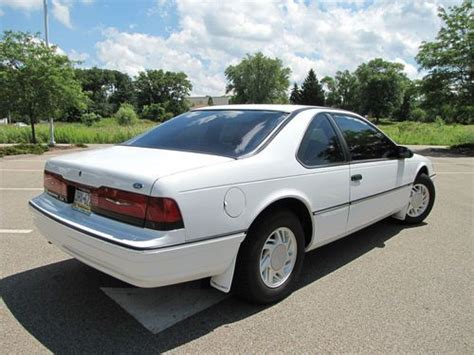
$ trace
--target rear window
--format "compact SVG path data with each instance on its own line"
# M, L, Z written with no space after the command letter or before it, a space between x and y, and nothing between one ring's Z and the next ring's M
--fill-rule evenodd
M271 111L251 110L205 110L184 113L139 136L123 143L128 146L187 151L233 157L236 158L251 152L287 117L287 113Z

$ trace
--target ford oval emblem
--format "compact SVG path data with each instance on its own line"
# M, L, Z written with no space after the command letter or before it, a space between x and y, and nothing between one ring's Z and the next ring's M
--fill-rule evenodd
M135 189L141 189L143 188L143 184L139 183L134 183L133 186Z

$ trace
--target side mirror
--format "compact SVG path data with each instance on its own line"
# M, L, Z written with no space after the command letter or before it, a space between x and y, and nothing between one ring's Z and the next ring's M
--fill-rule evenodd
M397 155L399 159L405 159L413 157L414 153L408 148L403 146L397 146Z

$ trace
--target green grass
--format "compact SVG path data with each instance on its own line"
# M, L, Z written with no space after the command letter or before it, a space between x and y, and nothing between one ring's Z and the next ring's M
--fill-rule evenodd
M31 154L41 154L49 150L48 146L44 145L36 144L19 144L17 145L4 147L0 147L0 157L2 157L8 155Z
M392 122L383 121L377 126L381 129L395 141L399 144L414 145L452 145L474 143L474 125L447 125L436 122L432 123L424 123L407 121L403 122Z
M153 127L156 123L149 121L141 120L139 123L132 126L121 126L115 123L114 119L104 119L97 123L89 127L80 123L67 123L59 122L55 123L55 141L58 143L76 144L111 143L118 143L123 142ZM0 143L27 143L31 142L31 127L17 127L9 125L10 126L0 126ZM36 131L36 135L38 143L45 143L49 142L49 124L43 123L35 125Z
M454 145L459 144L474 143L474 125L447 125L440 122L430 123L410 122L412 121L398 122L383 120L378 126L394 140L400 144L414 145L418 144L427 145ZM150 121L142 120L137 124L130 126L119 126L113 118L106 118L89 127L79 123L65 123L59 122L55 124L55 138L57 143L79 144L108 143L118 143L123 142L153 127L156 123ZM31 141L31 127L0 126L0 143L27 143ZM38 143L47 143L49 139L49 125L45 123L36 125Z

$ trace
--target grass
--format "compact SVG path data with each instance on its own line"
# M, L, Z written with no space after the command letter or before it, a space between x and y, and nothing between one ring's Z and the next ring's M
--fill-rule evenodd
M447 125L440 122L424 123L407 121L403 122L397 122L382 120L379 127L394 140L399 144L416 145L452 145L474 143L474 125ZM79 144L98 143L118 143L123 142L153 127L156 123L150 121L142 120L137 124L130 126L119 126L113 118L106 118L89 127L80 123L67 123L59 122L55 124L55 138L57 143ZM27 143L31 141L31 127L0 126L0 143ZM49 139L49 125L45 123L36 125L38 143L47 143Z
M42 154L47 151L49 150L48 146L39 144L19 144L17 145L4 147L0 147L0 157L2 157L8 155L31 154Z
M59 122L55 123L55 139L56 143L76 144L111 143L118 143L123 142L153 127L156 123L150 121L142 120L139 123L132 126L120 126L111 118L101 120L101 121L89 127L80 123L69 123ZM31 127L17 127L9 125L7 126L0 126L0 143L27 143L31 142ZM49 124L46 123L36 124L36 135L38 143L49 143Z
M426 123L406 121L402 122L392 122L382 121L378 126L381 129L395 141L399 144L414 145L452 145L474 143L474 125L448 125L437 122L431 123Z

